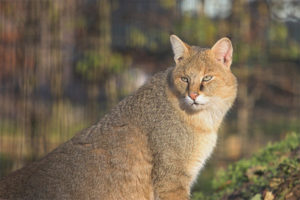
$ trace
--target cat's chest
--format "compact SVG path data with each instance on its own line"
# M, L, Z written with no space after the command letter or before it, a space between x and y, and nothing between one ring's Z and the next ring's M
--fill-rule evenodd
M187 169L189 174L192 178L192 182L191 183L195 181L198 174L201 169L205 164L205 163L209 157L211 155L216 144L217 138L217 134L213 132L214 133L204 133L196 135L193 142L192 149L191 153L189 157Z

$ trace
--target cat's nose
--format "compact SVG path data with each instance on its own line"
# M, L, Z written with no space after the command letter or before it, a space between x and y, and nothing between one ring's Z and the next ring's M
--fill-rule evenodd
M191 92L190 94L189 92L189 95L192 100L196 100L196 99L198 95L199 94L195 92Z

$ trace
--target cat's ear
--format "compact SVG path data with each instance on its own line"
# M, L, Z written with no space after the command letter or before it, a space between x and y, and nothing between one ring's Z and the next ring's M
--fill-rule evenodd
M216 43L211 49L212 52L214 57L220 62L229 68L232 62L232 57L233 49L231 41L228 38L224 37L216 42Z
M189 52L190 46L183 42L180 38L175 35L171 35L170 37L170 41L172 46L172 48L174 55L174 59L176 63L176 64L182 60L189 55Z

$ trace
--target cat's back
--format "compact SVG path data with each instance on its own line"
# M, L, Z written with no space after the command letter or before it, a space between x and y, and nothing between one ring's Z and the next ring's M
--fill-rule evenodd
M148 146L146 137L140 134L140 130L135 127L128 124L124 124L119 127L110 127L110 137L95 126L85 130L86 134L97 133L102 134L102 137L95 137L95 140L88 140L81 137L76 137L62 145L42 159L17 171L0 181L0 198L9 199L100 199L124 199L152 199L153 190L151 182L152 158L150 153L146 147ZM101 138L101 142L96 140Z
M80 199L95 199L99 196L108 199L122 199L123 195L130 199L152 199L153 192L151 180L152 160L152 155L149 148L148 139L144 130L139 127L141 121L147 121L154 111L158 109L158 104L162 105L164 101L164 90L166 86L167 75L170 69L155 75L143 86L133 94L125 98L97 123L75 135L71 140L63 144L40 160L21 169L10 175L1 181L0 190L0 198L15 199L71 199L75 198ZM144 115L149 111L148 117Z

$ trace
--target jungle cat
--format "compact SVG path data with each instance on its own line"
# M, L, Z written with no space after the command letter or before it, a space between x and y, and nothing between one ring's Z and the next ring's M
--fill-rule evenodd
M190 196L190 189L198 174L215 147L218 129L224 116L235 100L237 89L237 80L230 70L233 49L231 42L228 38L223 38L216 42L212 48L205 49L195 46L190 46L174 35L170 35L170 39L176 65L156 74L144 85L133 94L125 98L117 105L96 124L78 133L71 139L41 159L9 175L0 181L0 199L8 199L43 200L79 199L124 200L188 200Z

